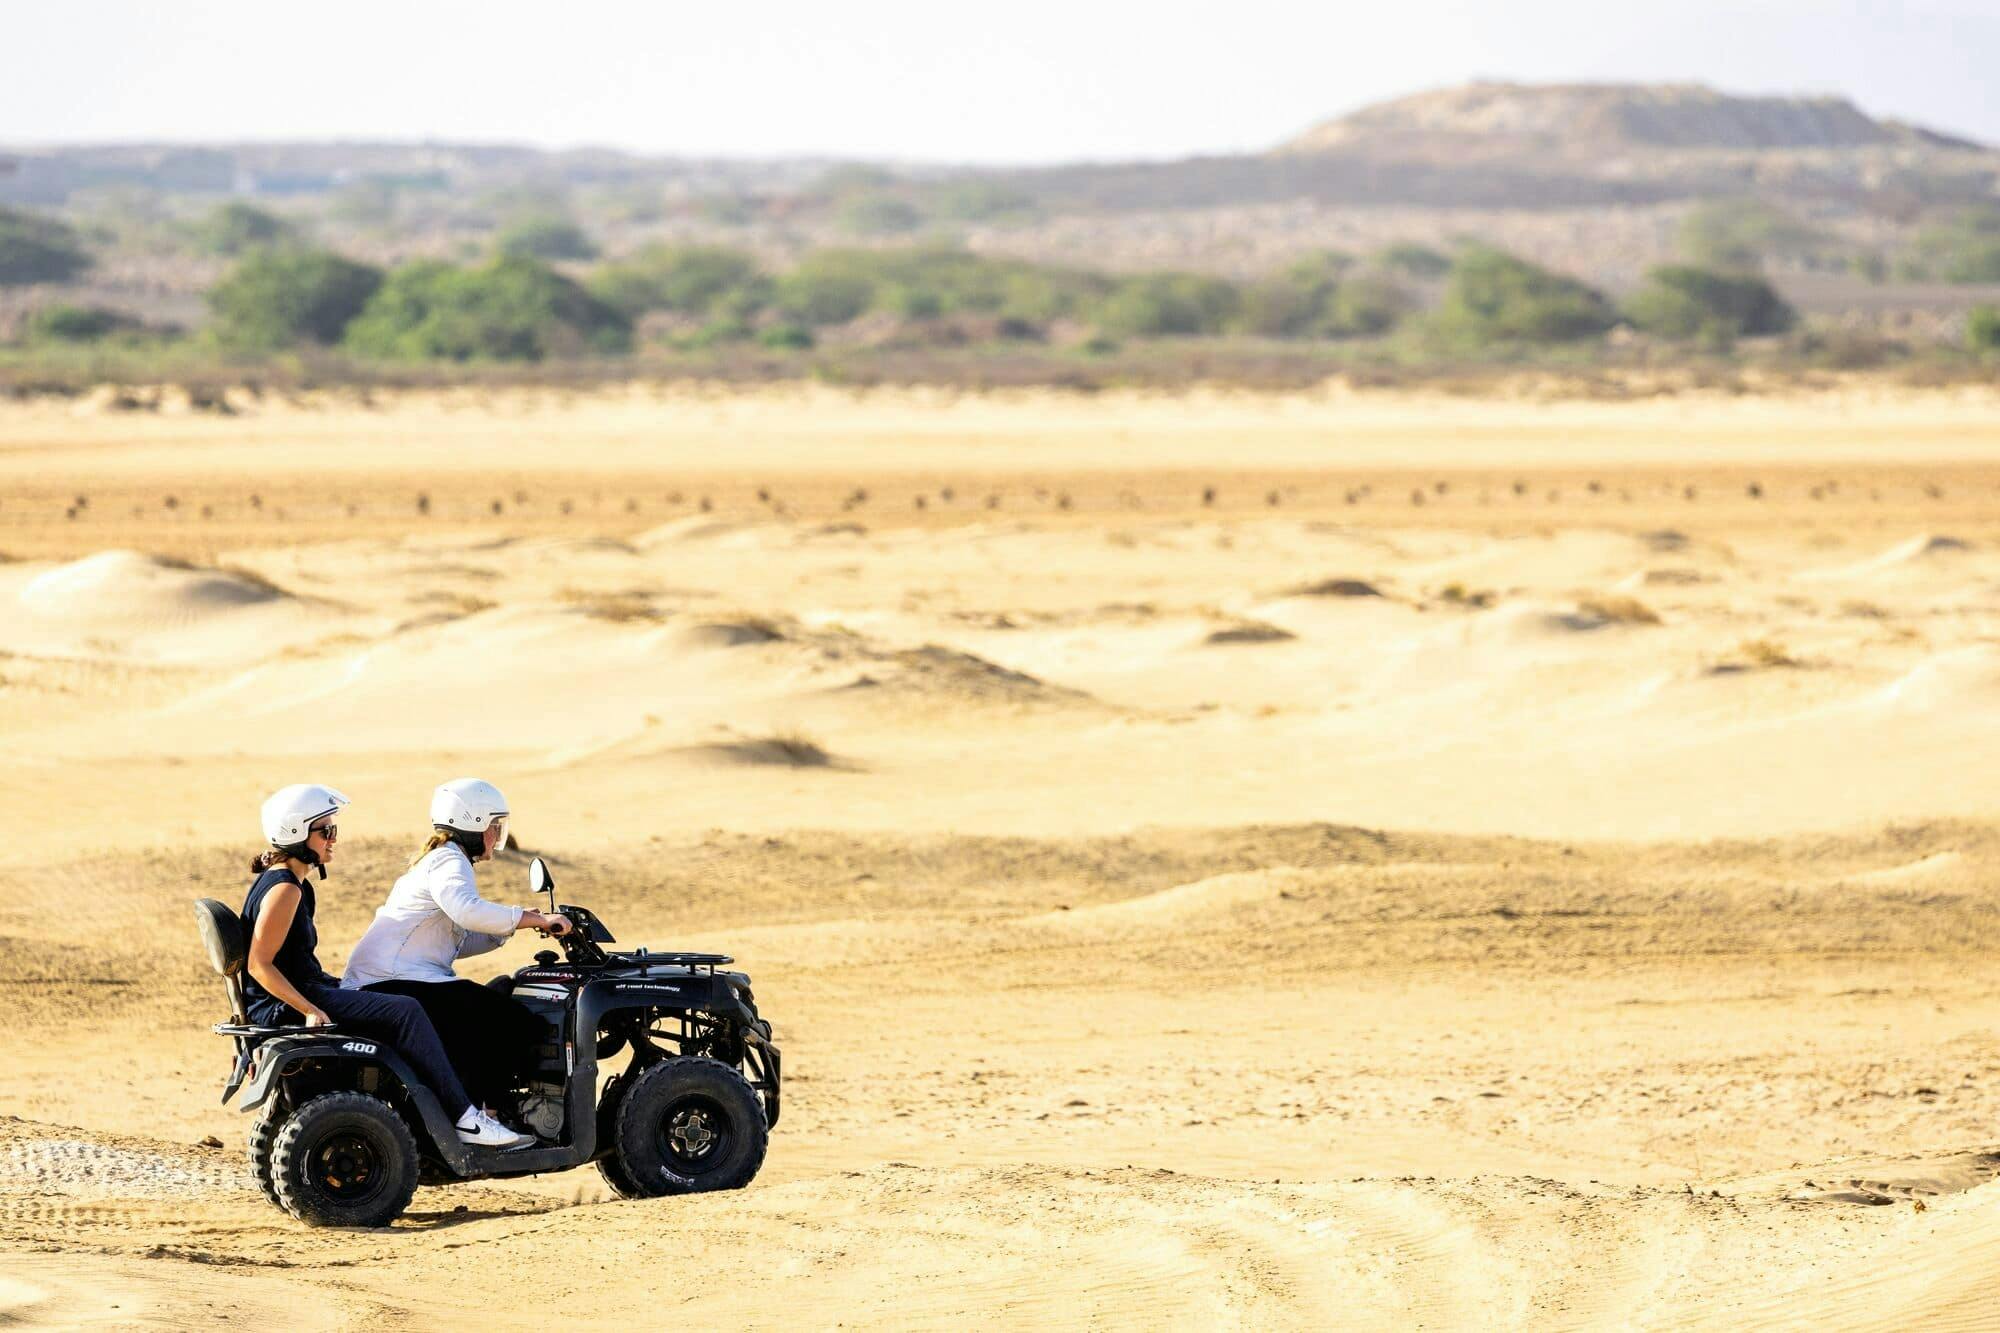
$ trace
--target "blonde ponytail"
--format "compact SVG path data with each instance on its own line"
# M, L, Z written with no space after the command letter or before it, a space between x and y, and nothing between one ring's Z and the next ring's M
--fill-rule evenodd
M451 835L444 830L440 829L433 832L429 839L410 860L409 866L413 867L432 852L452 841Z

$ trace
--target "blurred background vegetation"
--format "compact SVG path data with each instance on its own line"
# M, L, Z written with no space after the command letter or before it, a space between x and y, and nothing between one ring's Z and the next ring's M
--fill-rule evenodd
M1640 89L1634 105L1676 105L1672 143L1597 116L1598 145L1452 127L1446 93L1371 108L1262 154L1163 163L968 170L816 162L690 163L605 153L378 145L79 150L0 158L0 386L20 393L194 373L326 380L576 366L595 376L740 374L1092 384L1171 365L1173 375L1307 382L1338 370L1517 365L1910 366L1947 374L1987 374L2000 347L2000 152L1851 112L1819 124L1825 99L1777 107L1689 89ZM1575 97L1618 98L1616 88L1483 90L1566 127Z

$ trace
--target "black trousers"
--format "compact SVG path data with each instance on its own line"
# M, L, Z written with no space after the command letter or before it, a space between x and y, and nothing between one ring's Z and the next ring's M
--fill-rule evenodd
M489 1105L533 1065L536 1045L544 1038L545 1025L534 1012L504 993L467 979L442 982L391 980L366 986L364 992L409 997L420 1005L436 1029L447 1056L472 1099Z
M301 985L301 993L328 1014L341 1029L379 1038L395 1047L436 1095L448 1117L455 1122L462 1117L470 1102L439 1035L420 1004L393 994L373 995L336 986ZM294 1011L286 1010L289 1022L303 1021Z

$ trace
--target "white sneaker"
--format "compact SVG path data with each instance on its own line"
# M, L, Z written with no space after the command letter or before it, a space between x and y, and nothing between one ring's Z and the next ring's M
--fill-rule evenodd
M476 1108L469 1108L455 1126L460 1140L473 1145L504 1150L512 1150L530 1146L536 1142L533 1136L515 1132L496 1119Z

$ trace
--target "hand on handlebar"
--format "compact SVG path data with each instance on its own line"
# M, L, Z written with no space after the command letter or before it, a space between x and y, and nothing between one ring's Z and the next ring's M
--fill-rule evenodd
M568 918L560 914L547 914L534 912L526 915L524 922L540 933L560 938L570 932L573 927Z

